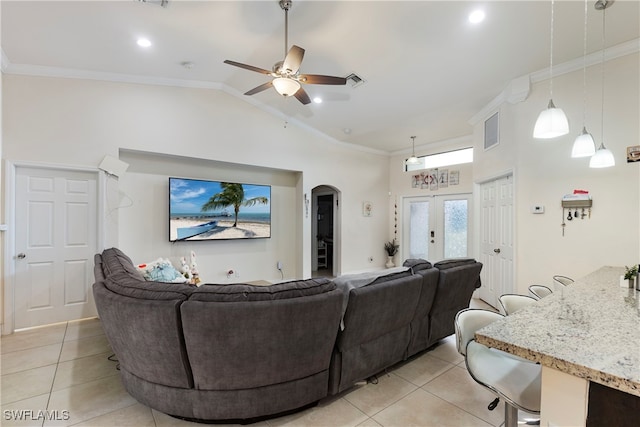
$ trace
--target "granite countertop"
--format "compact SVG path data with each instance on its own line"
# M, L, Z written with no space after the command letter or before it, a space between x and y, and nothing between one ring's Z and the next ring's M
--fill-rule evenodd
M485 345L502 350L569 374L635 395L640 397L640 292L620 286L620 276L624 274L624 267L603 267L598 270L530 306L491 324L476 333L476 340Z

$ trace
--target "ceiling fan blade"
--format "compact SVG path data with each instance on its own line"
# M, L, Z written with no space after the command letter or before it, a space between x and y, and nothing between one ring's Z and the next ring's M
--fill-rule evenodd
M288 52L283 62L282 67L283 72L289 72L294 75L298 70L300 66L304 56L305 50L299 46L293 45Z
M224 63L238 67L252 71L258 72L264 74L270 75L271 71L245 64L229 60L225 60Z
M303 105L308 105L311 101L310 97L308 95L305 90L301 87L294 95Z
M257 93L261 92L272 87L272 82L271 80L250 90L245 93L244 95L253 95Z
M301 74L299 77L299 81L308 84L338 85L345 85L347 80L346 78L341 77L321 75L309 74Z

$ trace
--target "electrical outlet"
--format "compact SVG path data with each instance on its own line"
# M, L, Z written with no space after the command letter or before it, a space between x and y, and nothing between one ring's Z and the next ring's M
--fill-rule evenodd
M372 263L373 261L373 257L370 256L368 259L369 263Z
M281 271L283 269L283 265L281 261L277 261L277 269Z
M232 269L228 269L226 273L228 279L229 278L231 278L235 273L237 276L237 272L236 272Z

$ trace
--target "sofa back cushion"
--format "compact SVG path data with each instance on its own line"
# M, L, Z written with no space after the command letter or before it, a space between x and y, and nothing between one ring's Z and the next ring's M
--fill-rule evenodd
M341 292L337 289L321 291L322 286L313 286L314 294L300 295L296 285L290 283L290 297L282 298L283 292L268 292L265 286L263 292L246 285L246 295L234 291L228 294L205 291L210 286L203 286L182 305L181 310L185 342L196 388L203 390L240 390L254 388L306 378L328 370L332 351L339 326L341 311ZM227 285L228 289L240 291L241 285Z
M296 298L321 294L334 290L337 286L332 282L325 278L318 278L299 281L290 281L268 286L261 286L246 284L206 284L196 289L189 298L193 301L230 302L264 301Z
M429 334L430 314L435 300L435 296L438 286L439 274L439 270L435 268L421 268L423 264L416 268L415 274L422 278L422 282L419 300L416 309L414 317L411 323L411 341L409 347L409 355L412 355L429 347L433 343L429 341Z
M430 315L430 341L434 342L444 337L454 333L454 321L456 313L461 310L468 307L472 295L476 288L480 286L480 274L482 267L482 263L471 260L454 260L442 264L443 268L439 268L439 273L438 286Z
M163 292L152 293L133 287L127 287L126 279L133 280L124 272L110 277L103 282L96 282L93 286L93 290L97 309L107 338L123 370L152 383L173 387L189 388L194 385L185 349L179 310L186 296L179 293Z
M414 315L419 298L422 278L408 273L399 273L389 276L380 277L367 286L351 289L343 321L344 329L340 334L337 345L341 351L379 337L409 324Z
M100 265L102 269L104 277L108 277L112 274L121 273L123 272L137 278L143 279L142 275L138 270L129 257L117 248L110 248L104 250L101 255L101 261ZM96 276L96 282L98 279Z

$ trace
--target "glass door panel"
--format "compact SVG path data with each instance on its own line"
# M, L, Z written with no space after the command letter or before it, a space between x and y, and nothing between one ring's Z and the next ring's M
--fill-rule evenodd
M429 222L430 216L429 212L430 208L430 202L419 200L417 201L410 201L408 205L409 209L409 228L408 239L404 239L408 242L409 249L407 258L417 259L418 258L428 259L429 253L429 233L430 229Z
M443 232L444 258L460 258L468 256L468 200L465 199L461 200L443 200Z

